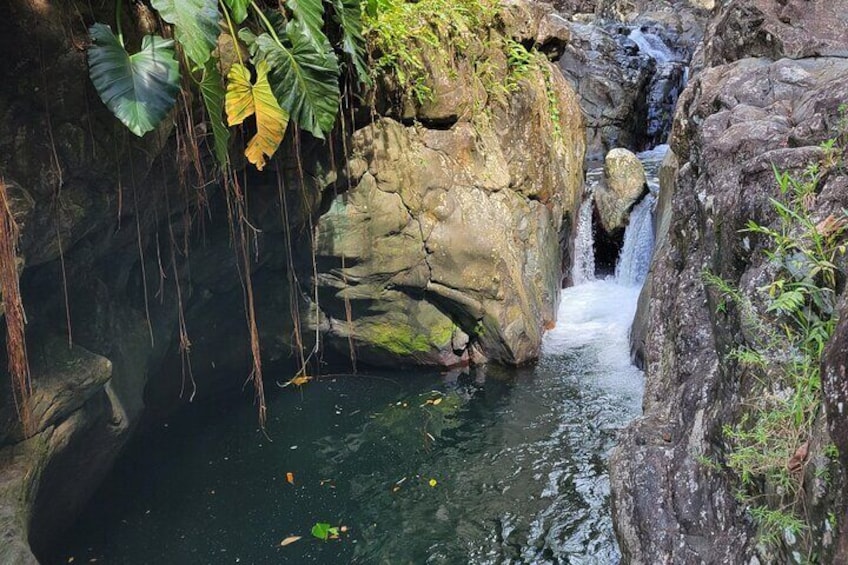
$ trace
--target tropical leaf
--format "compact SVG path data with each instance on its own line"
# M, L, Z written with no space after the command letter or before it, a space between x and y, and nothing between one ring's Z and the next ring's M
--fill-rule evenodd
M256 118L257 132L249 142L245 152L246 157L261 171L266 163L265 157L273 155L282 141L288 122L288 115L279 105L271 89L268 79L269 65L264 61L260 61L256 67L257 78L253 85L250 81L250 71L241 64L234 64L229 72L226 99L226 112L230 126L243 123L245 119L255 114Z
M286 5L291 11L295 20L301 23L305 36L317 46L323 46L328 41L322 30L323 26L323 5L322 0L286 0Z
M248 43L253 39L252 51L255 63L266 60L271 70L270 77L274 92L282 108L286 110L299 126L321 140L334 127L340 101L338 60L329 43L320 47L314 44L298 20L290 20L284 34L291 46L283 45L267 34L252 38L241 35Z
M353 64L360 82L367 85L371 86L371 77L365 59L365 42L362 32L361 6L359 0L330 0L335 12L333 17L342 30L342 50L348 54Z
M181 45L190 59L200 66L204 66L216 45L219 32L219 22L221 17L217 7L217 0L151 0L151 4L165 21L173 25L175 29L175 38Z
M150 35L143 36L141 51L130 56L108 26L97 23L88 30L93 43L88 50L88 61L91 80L101 99L111 112L135 134L141 136L154 129L172 109L179 89L179 67L174 55L173 41Z
M227 167L228 159L228 149L230 134L229 130L224 122L223 116L225 100L225 92L221 75L214 58L207 61L200 87L209 120L212 127L215 155L222 169Z
M224 3L230 11L231 16L236 24L240 24L247 18L248 8L251 0L224 0Z

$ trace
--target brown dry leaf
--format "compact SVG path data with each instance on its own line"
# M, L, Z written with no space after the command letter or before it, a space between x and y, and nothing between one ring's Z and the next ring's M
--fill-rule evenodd
M845 230L846 226L846 219L843 217L838 219L833 215L831 214L823 220L818 223L815 228L818 233L824 237L829 237Z
M287 472L286 475L286 481L290 484L294 485L294 474L291 472Z
M289 536L281 541L280 546L283 547L291 544L303 538L301 537L303 536Z
M816 203L816 193L809 193L805 194L802 200L805 210L809 211L813 209Z
M809 449L809 442L805 441L801 446L799 446L794 455L790 459L787 464L787 469L791 472L797 472L803 469L804 463L807 457Z

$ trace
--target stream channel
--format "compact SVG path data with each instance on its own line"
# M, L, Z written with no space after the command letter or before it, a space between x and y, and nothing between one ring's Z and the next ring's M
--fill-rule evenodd
M618 563L619 557L610 517L607 460L618 430L639 414L644 375L630 363L628 334L653 244L652 193L634 209L615 276L595 279L590 225L578 229L574 287L563 290L556 327L545 335L542 357L534 367L473 369L469 374L401 371L321 378L300 389L276 389L269 399L268 438L257 430L254 406L229 398L189 406L170 420L137 435L73 529L47 563L194 564L243 563L400 563ZM318 521L346 527L339 540L321 541L309 533ZM653 193L664 147L641 154ZM283 547L280 542L291 535L303 538ZM587 183L597 182L599 170L590 171Z

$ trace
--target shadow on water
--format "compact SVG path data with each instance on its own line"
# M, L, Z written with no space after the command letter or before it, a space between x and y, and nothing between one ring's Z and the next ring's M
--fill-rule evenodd
M591 345L564 355L547 355L534 369L491 370L485 380L465 375L454 381L429 373L338 378L309 383L302 391L280 390L269 401L271 443L256 429L255 410L230 398L194 407L135 439L60 550L48 560L53 563L81 562L128 563L499 563L517 560L536 562L611 562L617 557L607 506L606 454L612 446L616 429L632 416L632 400L593 384L582 358L590 353ZM310 527L318 521L350 527L340 541L323 542L310 537ZM279 542L292 534L304 538L283 548ZM286 472L294 473L294 485L287 483Z

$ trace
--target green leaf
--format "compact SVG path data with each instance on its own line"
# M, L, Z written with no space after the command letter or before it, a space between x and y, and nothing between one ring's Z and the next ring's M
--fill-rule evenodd
M280 44L267 34L257 36L251 48L254 55L254 65L263 60L267 61L271 70L271 82L274 93L282 108L286 110L300 127L320 139L334 127L340 101L338 60L329 43L319 47L314 44L299 21L293 20L287 24L285 32L289 45Z
M230 133L223 119L225 96L223 81L215 60L210 58L206 65L200 87L209 120L212 127L215 155L222 169L227 167L228 160L228 148Z
M372 81L365 59L365 41L362 34L361 6L359 0L330 0L335 11L334 18L342 30L342 50L348 54L355 68L359 81L364 84L370 86Z
M205 65L216 45L219 32L219 22L221 18L216 0L152 0L151 4L165 21L173 25L175 29L175 37L191 60L201 66Z
M143 36L141 51L131 56L126 51L108 26L99 23L91 26L89 33L93 43L88 50L89 71L92 82L102 100L112 113L136 135L141 136L157 127L174 106L176 95L179 91L179 68L173 51L173 41L150 35Z
M299 22L303 29L305 36L317 46L323 46L327 40L322 30L323 26L323 7L322 0L286 0L287 7L291 10L295 20Z
M316 523L311 530L311 534L315 537L322 540L327 540L330 535L331 525L328 523Z
M289 119L288 114L280 107L268 81L268 63L260 60L256 68L257 78L253 85L250 81L250 71L241 64L234 64L229 72L226 99L226 110L229 125L239 125L248 117L255 114L256 118L257 132L248 144L245 154L249 161L255 165L258 170L262 170L266 163L265 156L271 157L276 151L283 138Z
M247 18L248 8L251 0L224 0L224 3L230 11L231 16L236 24L240 24Z

